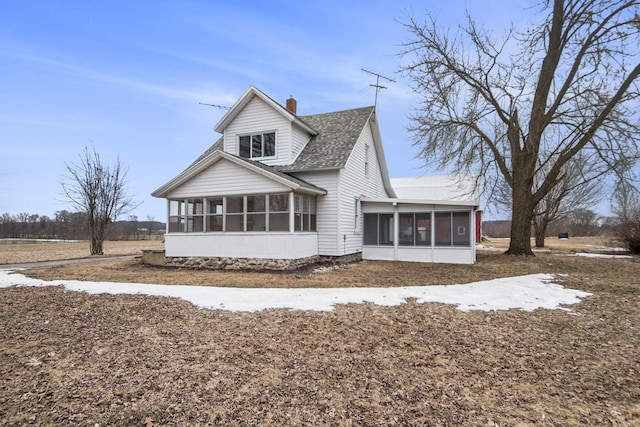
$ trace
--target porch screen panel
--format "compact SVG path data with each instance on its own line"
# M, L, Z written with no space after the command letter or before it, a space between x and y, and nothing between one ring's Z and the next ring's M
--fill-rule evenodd
M200 232L204 231L204 206L203 199L189 199L187 202L187 209L186 213L187 221L186 223L187 227L186 232Z
M260 195L256 196L247 196L247 231L266 231L266 204L264 195Z
M170 200L169 205L169 232L184 232L185 228L185 221L186 219L185 214L186 210L185 206L185 202L181 200Z
M294 213L295 217L294 221L295 225L295 231L316 231L316 200L314 196L299 194L295 194L294 201Z
M378 238L378 245L394 245L394 231L393 214L379 214L379 218L378 231L379 229Z
M226 197L226 227L225 231L233 232L236 231L244 231L244 197Z
M451 218L451 212L435 212L435 246L451 246L452 241Z
M378 214L364 213L364 224L363 241L364 245L378 245Z
M470 246L470 212L452 212L453 240L453 246Z
M286 194L273 194L269 195L269 231L289 231L289 194L285 193Z
M212 198L208 199L207 220L207 231L223 231L223 200L222 196L217 198Z
M399 213L399 245L408 246L414 245L414 213Z
M419 246L431 246L431 213L430 212L426 213L415 213L415 244Z

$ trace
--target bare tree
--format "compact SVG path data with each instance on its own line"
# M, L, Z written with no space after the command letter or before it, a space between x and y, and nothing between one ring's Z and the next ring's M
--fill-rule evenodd
M627 180L618 183L612 199L612 210L616 217L616 222L614 230L614 240L634 254L640 254L640 196L638 190Z
M603 219L597 213L589 209L581 208L573 211L567 218L567 222L570 228L572 235L579 236L592 236L600 234L602 230L601 223L602 225Z
M91 255L99 255L104 253L103 247L108 225L116 220L118 216L126 213L136 207L128 194L125 180L127 172L118 158L112 166L103 164L98 153L85 147L79 163L66 164L66 168L69 175L65 177L62 187L67 200L80 210L87 213L88 221L88 229L90 237L90 247Z
M523 31L509 30L504 36L498 37L479 28L471 17L467 15L467 23L455 37L437 26L435 17L420 23L412 18L405 25L411 36L401 56L411 60L401 69L413 81L416 92L421 95L421 104L412 117L411 132L425 162L458 173L477 173L484 177L488 189L498 188L500 180L508 184L513 202L509 254L532 255L530 232L535 209L548 193L561 182L565 165L585 149L593 149L593 165L602 176L616 169L618 165L640 158L637 141L640 134L637 105L639 94L637 82L640 72L638 0L547 0L540 3L545 17L539 24ZM489 201L495 195L488 190Z
M539 248L544 247L548 229L550 225L565 220L578 211L589 209L599 201L603 187L601 171L592 157L596 154L592 153L580 153L566 163L556 185L539 201L534 210L532 221L533 231L535 239L535 246ZM495 192L495 202L509 211L512 209L512 195L511 188L503 181ZM534 179L534 186L539 186L541 181L545 178L549 165L538 167L538 173Z
M153 215L147 215L147 240L151 240L151 236L153 232L153 226L155 219Z

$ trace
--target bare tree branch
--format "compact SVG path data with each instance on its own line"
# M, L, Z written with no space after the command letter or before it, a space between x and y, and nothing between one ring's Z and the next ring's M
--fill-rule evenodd
M640 78L640 21L638 14L640 0L549 0L539 3L546 16L537 25L517 31L511 28L501 38L482 30L469 15L466 23L453 38L430 17L422 24L412 18L405 26L412 37L400 55L412 61L400 70L413 81L422 102L412 116L409 129L424 161L450 172L483 174L493 197L500 197L499 181L505 182L509 188L512 207L511 254L531 254L530 229L537 205L557 187L564 185L571 162L586 150L593 150L591 154L583 154L594 163L593 175L603 177L616 174L616 168L636 162L640 157L640 113L638 82Z
M67 200L80 211L86 212L88 220L88 229L91 239L91 255L98 255L103 253L103 245L109 224L116 221L117 217L129 212L137 207L127 193L126 180L127 171L118 158L112 166L103 164L99 155L94 149L91 151L85 147L78 163L72 163L66 164L68 175L64 177L62 188Z

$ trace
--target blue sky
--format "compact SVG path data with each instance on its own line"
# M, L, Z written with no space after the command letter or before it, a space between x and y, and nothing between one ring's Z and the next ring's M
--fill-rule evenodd
M152 198L150 193L183 170L220 136L212 129L225 112L199 102L229 106L252 84L283 105L290 94L298 100L298 115L312 114L373 105L375 77L360 71L365 68L395 79L378 96L378 117L391 178L435 173L413 158L416 153L406 129L416 99L407 82L398 75L400 45L409 38L401 23L410 15L421 17L428 11L454 31L467 9L483 24L497 31L524 16L523 1L503 0L467 1L379 1L176 1L24 1L4 3L0 21L0 139L2 158L0 165L0 213L26 213L53 216L55 211L73 208L63 201L60 184L66 171L65 163L77 162L84 147L94 147L104 161L113 163L117 156L128 169L129 192L140 205L133 214L143 221L150 216L165 221L165 200Z

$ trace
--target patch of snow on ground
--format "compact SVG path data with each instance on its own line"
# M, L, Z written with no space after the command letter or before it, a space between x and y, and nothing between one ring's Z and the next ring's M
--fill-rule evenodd
M532 311L539 308L558 309L561 304L575 304L592 294L572 289L566 289L552 282L555 276L547 274L536 274L477 282L461 285L425 286L415 286L387 288L304 288L300 289L264 288L239 288L98 282L68 281L63 280L47 281L29 278L21 274L12 274L12 270L0 269L0 288L15 286L63 286L68 290L86 292L92 294L135 294L181 298L203 309L219 309L237 312L250 312L280 308L297 310L330 311L338 304L358 304L368 302L383 306L395 306L405 303L408 298L415 298L418 303L433 302L455 305L460 311L480 310L487 311L517 309Z
M633 257L629 255L619 255L603 254L587 253L580 252L570 255L571 256L575 256L593 258L615 258L628 259L632 259Z

